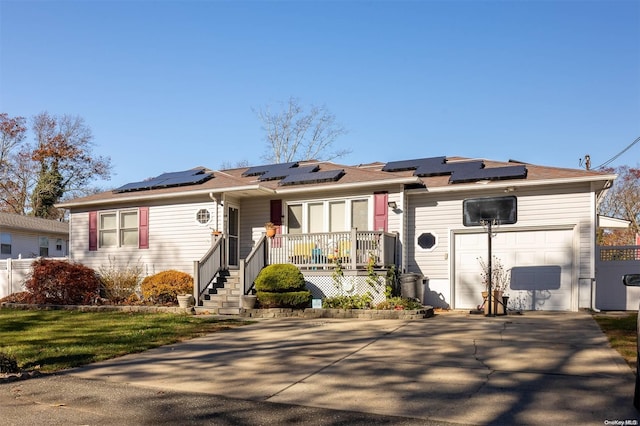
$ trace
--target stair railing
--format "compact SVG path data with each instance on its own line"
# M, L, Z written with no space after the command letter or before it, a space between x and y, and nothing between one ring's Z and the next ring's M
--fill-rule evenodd
M243 289L243 294L249 294L255 280L260 272L267 264L267 238L264 234L246 258L240 262L240 284Z
M194 261L194 293L193 295L196 301L200 301L200 297L214 278L218 274L227 267L226 262L224 237L219 237L213 244L200 261Z

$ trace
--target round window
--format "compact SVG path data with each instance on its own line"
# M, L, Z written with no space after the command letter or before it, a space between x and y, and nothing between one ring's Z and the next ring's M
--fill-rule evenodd
M419 236L417 241L419 246L423 249L428 250L432 249L436 246L437 242L437 239L435 235L429 232L427 233L423 233Z
M209 210L205 209L201 209L197 212L196 217L196 219L199 223L204 225L205 224L209 223L211 216Z

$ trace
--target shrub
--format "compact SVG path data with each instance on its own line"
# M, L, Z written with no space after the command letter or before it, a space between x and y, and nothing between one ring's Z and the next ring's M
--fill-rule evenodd
M265 267L259 274L255 281L255 286L257 291L272 292L287 292L305 289L305 284L304 277L300 270L295 266L291 264L273 264Z
M193 279L191 275L177 270L166 270L144 278L141 284L141 289L143 298L157 304L177 303L177 294L191 294L193 291Z
M286 292L265 292L257 291L257 298L261 307L265 308L280 307L284 307L297 309L301 309L309 306L313 295L308 291Z
M138 263L131 265L128 263L123 267L118 267L114 258L109 256L109 266L101 266L98 270L99 277L101 284L101 295L112 303L116 304L126 302L129 300L138 298L136 294L142 277L142 266Z
M312 296L310 292L306 290L304 277L298 268L290 264L272 264L264 268L255 280L255 285L257 292L257 296L260 306L267 308L274 307L303 308L309 306Z
M18 367L17 360L12 356L3 352L0 352L0 373L19 373L20 371Z
M416 310L423 309L422 303L416 300L407 298L397 297L392 297L376 305L376 309L381 310Z
M45 304L88 304L98 299L100 282L94 270L83 265L60 260L38 259L32 263L32 271L25 284L26 289L32 294L32 303Z
M1 299L0 298L0 303L9 303L28 304L32 303L32 294L26 291L22 291L24 292L19 292L13 293Z
M323 299L322 304L323 308L328 309L366 309L371 308L372 296L368 293L363 295L341 296L330 297Z

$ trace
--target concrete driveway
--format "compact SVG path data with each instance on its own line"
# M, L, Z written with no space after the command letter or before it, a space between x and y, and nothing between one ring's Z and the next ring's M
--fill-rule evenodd
M415 418L415 424L539 425L560 424L634 424L640 417L632 405L634 373L609 345L594 320L586 313L526 313L522 316L490 317L453 312L418 321L380 320L309 320L289 319L263 320L255 324L73 370L52 379L75 381L85 394L94 388L92 407L100 403L100 387L126 386L143 392L194 393L193 398L210 395L263 404L337 410L365 415L398 416L397 424ZM9 397L50 405L60 401L63 406L71 408L75 402L66 401L59 395L47 395L42 386L53 378L30 380L13 384L20 387L19 398L9 384L0 385L0 399ZM353 422L312 422L320 424L348 424ZM114 417L119 408L112 407Z

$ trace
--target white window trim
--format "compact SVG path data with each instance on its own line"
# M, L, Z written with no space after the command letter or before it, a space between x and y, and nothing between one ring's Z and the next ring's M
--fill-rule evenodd
M420 234L416 233L415 245L417 250L419 251L428 252L434 251L438 246L439 242L439 238L437 233L435 232L430 230L426 230L419 233ZM434 240L434 245L430 248L423 248L419 245L418 240L418 238L423 234L430 234L434 236L435 242Z
M199 226L203 227L207 227L211 224L214 219L214 213L213 209L203 207L198 209L197 208L194 219L196 224ZM209 218L207 222L203 223L198 220L198 218L200 211L204 211L208 212L209 216Z
M98 242L98 248L107 249L126 247L134 248L139 246L140 224L140 213L139 209L135 208L133 209L123 209L102 211L98 213L98 225L97 234ZM132 230L135 228L122 228L121 223L121 215L124 213L136 213L137 221L135 229L137 230L136 244L125 245L121 244L122 238L122 231L127 230ZM102 222L101 218L105 215L112 215L115 214L116 220L115 231L116 229L116 245L102 245L102 238L101 238L103 229L101 227Z
M288 225L289 221L288 212L288 207L292 205L302 205L302 234L309 233L309 225L308 208L309 204L323 204L323 232L329 232L330 210L330 204L336 202L345 202L345 231L351 231L352 201L363 200L367 200L367 226L369 230L373 228L373 195L366 195L364 196L339 197L326 199L314 199L285 201L285 215L283 227L288 231Z

